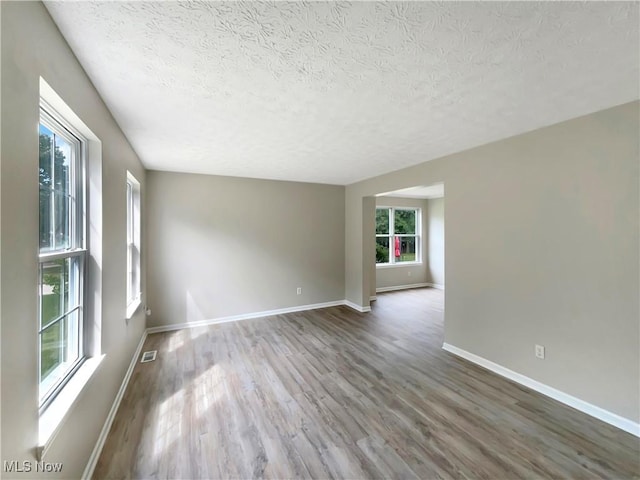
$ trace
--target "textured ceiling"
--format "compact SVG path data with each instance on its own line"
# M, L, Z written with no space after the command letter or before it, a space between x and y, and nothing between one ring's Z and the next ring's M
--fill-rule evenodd
M152 169L341 184L347 184L639 98L639 3L419 2L314 3L184 2L46 2L47 8L144 164Z

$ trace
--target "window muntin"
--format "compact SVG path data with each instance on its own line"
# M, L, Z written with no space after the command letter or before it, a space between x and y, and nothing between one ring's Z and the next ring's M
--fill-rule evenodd
M39 360L38 364L40 404L43 408L64 384L83 360L83 312L84 270L86 254L84 228L84 182L83 140L64 125L63 120L52 115L45 108L41 108L39 131L39 291L38 313L39 317L38 342Z
M420 209L411 208L381 207L376 209L376 265L386 265L416 263L420 263Z
M141 302L140 271L140 185L133 175L127 172L126 194L127 210L127 280L126 282L127 294L126 302L127 306L127 318L131 317Z

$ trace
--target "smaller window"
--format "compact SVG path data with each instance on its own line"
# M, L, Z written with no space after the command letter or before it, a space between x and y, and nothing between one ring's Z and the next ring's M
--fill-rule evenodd
M127 172L126 192L127 210L127 279L126 318L130 319L138 308L141 302L140 273L140 253L141 255L140 242L141 235L140 228L140 184L131 173Z
M376 264L381 265L416 263L421 263L420 240L420 209L387 207L376 209Z

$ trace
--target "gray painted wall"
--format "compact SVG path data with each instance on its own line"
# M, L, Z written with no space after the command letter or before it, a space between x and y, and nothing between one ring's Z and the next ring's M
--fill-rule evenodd
M559 390L636 422L640 421L639 200L639 163L640 102L633 102L347 186L346 194L345 273L347 299L364 307L369 304L371 270L362 253L370 248L363 222L363 197L421 184L445 183L446 198L445 251L446 258L445 341ZM547 346L547 358L541 361L534 356L534 343Z
M445 241L444 236L445 206L445 198L437 198L427 200L427 209L428 237L427 241L428 261L428 282L438 287L444 287L445 283Z
M128 168L149 189L153 211L144 217L152 234L144 240L153 256L152 326L341 299L345 296L359 305L367 305L375 280L371 265L371 225L372 195L419 184L446 183L446 341L544 383L637 422L640 418L639 231L639 102L631 103L361 182L347 188L150 172L146 179L141 164L41 4L0 2L2 87L1 197L1 389L2 459L33 461L38 438L37 385L37 182L38 77L43 76L103 142L102 340L103 362L73 408L50 449L47 460L65 463L60 477L77 478L83 470L145 326L141 313L125 323L125 173ZM547 360L534 359L533 343L547 346ZM247 222L226 214L233 205ZM303 295L295 296L295 287L303 286ZM234 258L237 249L251 253Z
M127 325L125 318L126 286L126 169L130 170L145 187L145 172L136 155L40 2L0 2L1 18L2 115L1 178L1 243L2 286L1 297L1 390L2 460L33 461L38 441L37 315L38 229L38 163L39 77L43 77L68 105L102 141L102 166L103 184L93 187L102 189L102 256L92 259L102 265L98 274L102 282L101 325L101 347L105 358L77 400L49 450L46 461L65 463L59 478L78 478L83 471L145 327L144 315L138 312ZM19 474L21 478L40 476L35 471Z
M411 207L420 208L422 213L421 222L421 239L423 251L422 254L422 263L418 265L398 265L378 267L375 270L376 275L375 280L375 284L377 288L391 287L423 283L429 282L428 277L428 231L427 208L427 201L422 199L417 199L394 197L376 197L376 206L399 207Z
M149 303L152 309L149 326L157 326L196 321L344 299L344 187L264 180L151 171L147 175L148 205ZM296 295L296 287L302 287L302 295Z

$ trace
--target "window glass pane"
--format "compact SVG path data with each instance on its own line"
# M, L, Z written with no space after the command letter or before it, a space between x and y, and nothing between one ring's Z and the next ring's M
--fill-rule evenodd
M394 215L394 234L416 234L416 210L395 210Z
M133 206L133 191L132 184L127 180L126 189L127 213L127 305L133 300L134 291L134 267L133 258L134 242L133 215L134 211Z
M39 124L39 178L41 186L46 186L50 188L52 184L52 168L51 170L52 159L51 154L54 141L54 135L45 125Z
M52 248L52 243L53 237L51 219L51 191L53 178L52 175L52 152L54 141L54 135L48 128L41 124L39 127L39 164L40 206L39 210L40 226L40 248L46 250Z
M389 237L376 237L376 263L389 263Z
M63 363L64 322L64 318L49 327L41 333L41 369L40 373L41 377L41 381L50 376L55 369Z
M130 244L133 242L133 198L132 185L129 183L127 183L127 243Z
M54 211L53 212L53 218L54 222L53 227L53 238L54 240L53 249L58 250L68 249L71 247L70 238L70 230L71 217L70 200L69 196L58 190L54 190L52 198Z
M52 218L51 213L52 201L51 203L52 191L48 186L43 186L41 182L39 197L39 214L40 224L39 228L40 250L43 251L51 250L53 246L53 230L51 220Z
M69 367L79 359L80 344L79 314L78 309L74 311L54 323L41 332L41 339L40 343L41 355L40 380L41 382L41 394L45 393L61 378L65 375Z
M72 203L73 197L71 189L71 166L74 146L41 123L39 129L39 164L40 204L39 212L40 224L40 250L45 251L67 249L71 247L71 239Z
M69 167L71 160L71 145L59 136L55 134L54 139L55 144L54 177L53 184L54 194L53 198L54 204L54 245L55 249L66 249L70 247L70 234L71 212L69 198L70 192L69 188L71 172Z
M127 171L127 273L127 305L130 306L135 300L139 299L140 289L140 185L131 174Z
M389 234L389 217L390 209L376 209L376 234Z
M396 262L400 263L403 262L413 262L417 261L416 251L416 246L417 242L415 237L407 237L399 236L395 238L395 246L394 250L395 258Z
M127 303L131 302L133 295L133 263L132 259L133 255L133 245L129 244L127 247Z
M131 284L130 299L132 300L136 298L139 292L140 288L139 274L140 256L138 248L134 245L132 245L131 250L131 260L132 264L131 277Z
M64 332L64 362L69 366L78 360L80 349L80 332L79 317L80 315L79 310L76 309L65 317Z
M69 272L67 258L41 264L41 283L40 287L41 303L41 328L46 325L51 321L60 316L69 310Z
M40 327L46 326L48 323L79 305L80 293L80 275L81 261L79 257L73 257L49 262L45 262L40 265L40 285L41 319Z
M74 247L82 247L81 232L84 224L77 207L82 205L83 182L82 169L77 169L81 160L81 141L70 133L42 108L39 129L39 242L40 247L39 296L40 401L42 405L66 376L82 355L82 302L84 253L68 251ZM50 261L46 255L52 252L69 256Z
M71 172L69 167L70 167L72 156L72 147L66 140L56 134L54 137L55 145L54 176L54 189L58 191L63 195L68 195L71 193L69 189Z

